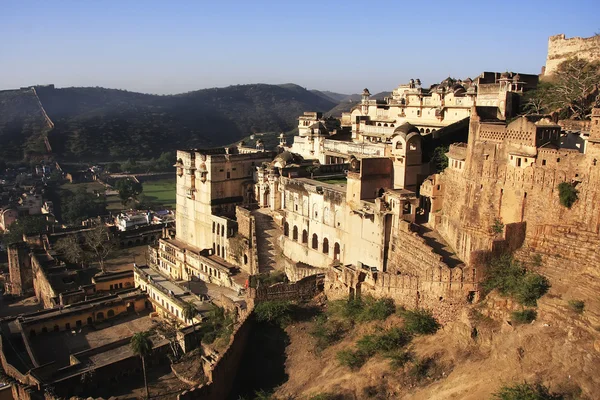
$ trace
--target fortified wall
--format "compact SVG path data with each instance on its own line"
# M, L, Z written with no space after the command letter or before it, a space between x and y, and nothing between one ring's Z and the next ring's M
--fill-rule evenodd
M484 120L475 113L471 120L469 144L460 152L452 145L449 154L449 167L439 176L444 192L444 203L441 212L431 214L430 221L468 265L472 251L491 251L496 234L493 230L495 220L504 224L526 223L526 237L530 236L538 226L547 225L572 226L578 230L598 234L600 227L600 210L596 205L600 195L600 158L594 148L592 135L589 140L587 153L581 153L579 149L560 148L560 126L543 119L523 117L508 124L503 121ZM562 182L572 183L579 192L579 199L570 209L560 204L558 186Z
M567 39L564 34L550 36L548 43L548 54L545 69L543 75L551 75L555 73L560 63L570 58L576 57L590 61L600 61L600 35L596 35L588 38L575 37Z

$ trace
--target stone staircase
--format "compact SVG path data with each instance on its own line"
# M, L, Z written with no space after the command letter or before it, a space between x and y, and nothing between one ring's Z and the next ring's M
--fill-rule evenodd
M274 270L279 269L277 260L280 250L279 251L278 239L281 234L274 221L270 209L262 208L253 211L252 214L255 218L256 226L256 235L258 256L259 272L262 273L269 273Z
M420 237L424 239L427 245L431 247L438 254L442 256L443 262L447 264L451 269L463 263L461 259L457 256L451 246L442 238L440 234L429 226L429 224L420 224L417 231Z

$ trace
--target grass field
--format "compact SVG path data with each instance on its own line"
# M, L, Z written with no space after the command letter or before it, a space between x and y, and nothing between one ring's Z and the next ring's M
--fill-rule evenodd
M154 203L164 206L174 208L176 203L176 180L174 179L166 179L144 182L143 185L143 194L149 198Z

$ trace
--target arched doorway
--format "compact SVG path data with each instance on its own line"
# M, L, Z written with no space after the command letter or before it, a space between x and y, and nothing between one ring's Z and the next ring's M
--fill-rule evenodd
M322 249L324 254L328 254L329 252L329 245L328 240L329 239L325 238L323 240L323 249Z
M293 239L294 241L298 241L298 230L297 226L294 226L293 229Z
M318 249L318 238L317 234L313 234L312 239L312 248L314 249Z
M339 260L340 254L340 244L336 242L334 245L334 258L335 260Z

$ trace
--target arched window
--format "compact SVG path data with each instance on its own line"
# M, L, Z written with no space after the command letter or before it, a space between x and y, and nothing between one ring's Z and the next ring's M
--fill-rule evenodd
M340 252L340 247L339 243L336 242L334 245L334 258L335 260L339 260Z
M401 141L397 141L399 142L396 142L396 149L399 150L403 149L403 145Z
M109 311L108 309L107 316L109 317L113 317L115 313L114 314L114 310L110 309Z
M103 312L98 312L96 316L97 321L98 320L102 320L104 319L104 315Z
M298 230L297 226L294 226L293 231L293 239L294 241L298 241Z
M225 226L223 226L225 225L221 226L221 236L224 237L225 235Z
M248 257L245 253L244 255L244 264L247 265L248 263Z
M307 244L308 242L308 234L307 230L303 230L302 237L302 242L303 244Z
M380 188L378 192L378 197L382 197L385 191L383 188Z
M215 226L216 224L213 220L212 225L212 233L215 233Z
M328 240L329 239L325 238L323 240L323 252L324 254L328 254L329 252L329 245Z
M220 256L221 254L221 246L219 245L217 245L217 255Z
M314 249L318 249L318 238L317 234L313 234L312 239L312 248Z
M287 237L289 237L289 224L290 223L286 222L284 224L284 235Z

